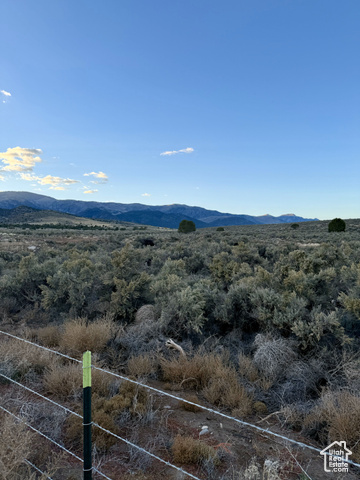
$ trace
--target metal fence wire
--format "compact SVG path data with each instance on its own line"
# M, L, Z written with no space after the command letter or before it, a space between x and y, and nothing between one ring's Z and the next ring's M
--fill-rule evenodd
M154 392L160 395L168 397L184 403L195 406L203 410L235 422L241 425L263 433L269 436L283 440L297 446L311 450L319 454L322 452L329 456L329 452L324 452L318 448L295 440L267 429L239 419L211 408L206 407L169 393L108 370L92 365L92 369L97 370L120 379L137 385ZM92 422L93 426L99 429L160 462L180 472L188 477L197 480L201 480L194 475L152 453L130 441L104 428L96 423ZM0 372L0 376L22 388L62 409L72 415L82 418L82 416L75 412L47 397L12 379ZM52 349L37 344L28 340L0 330L0 334L4 335L23 342L81 364L79 360ZM79 457L61 445L26 422L24 422L28 427L54 444L61 449L74 457L78 460L83 463L83 459ZM0 405L0 409L15 417L18 421L23 421L22 419ZM338 459L359 468L360 464L347 459ZM92 467L93 472L95 472L108 480L112 480L96 468ZM31 464L30 465L42 473L37 467ZM26 463L30 464L29 460L24 460Z

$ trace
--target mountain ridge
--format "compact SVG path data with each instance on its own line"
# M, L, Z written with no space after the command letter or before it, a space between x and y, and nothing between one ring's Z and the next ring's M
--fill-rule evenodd
M246 225L287 223L309 221L314 221L319 219L308 219L292 214L286 214L276 217L268 214L260 216L224 213L216 210L209 210L202 207L183 204L178 204L151 206L138 203L126 204L114 202L102 202L66 199L62 201L46 195L29 192L4 191L0 193L0 209L11 209L21 206L25 206L37 209L44 209L95 219L115 221L123 221L162 227L177 228L182 219L194 221L197 228L239 225Z

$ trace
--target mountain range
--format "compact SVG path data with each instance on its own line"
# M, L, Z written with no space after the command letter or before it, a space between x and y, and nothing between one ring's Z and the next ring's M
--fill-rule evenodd
M28 192L5 191L0 193L0 209L13 209L23 205L40 210L51 210L93 219L131 222L139 224L171 228L178 228L180 222L184 219L193 221L198 228L239 225L271 224L301 222L318 220L305 218L291 214L285 214L277 217L269 215L256 216L225 213L214 210L209 210L201 207L178 204L155 206L146 205L138 203L127 204L112 202L104 202L73 200L59 200L52 197Z

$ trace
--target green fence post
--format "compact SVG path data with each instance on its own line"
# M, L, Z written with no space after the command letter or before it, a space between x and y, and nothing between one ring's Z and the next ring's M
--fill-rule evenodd
M83 437L84 435L83 444L83 480L92 480L92 452L91 429L91 351L86 351L83 355Z

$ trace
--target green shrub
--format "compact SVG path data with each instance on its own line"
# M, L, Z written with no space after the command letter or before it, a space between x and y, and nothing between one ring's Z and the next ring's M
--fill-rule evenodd
M178 232L181 233L189 233L195 231L196 229L195 223L193 221L187 220L186 221L185 219L181 221L178 228Z
M334 218L328 225L328 231L331 232L340 232L345 231L346 225L345 221L339 218Z
M224 231L224 227L219 227L215 230L218 231Z

